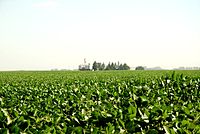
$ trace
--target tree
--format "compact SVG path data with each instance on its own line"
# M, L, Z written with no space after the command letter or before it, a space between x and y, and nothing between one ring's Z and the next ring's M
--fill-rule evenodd
M124 70L130 70L130 67L125 63L124 62L123 69Z
M118 70L118 67L116 63L114 63L114 70Z
M92 68L95 72L97 69L97 63L98 62L94 61Z
M101 63L97 63L97 70L100 70L101 66Z
M144 67L140 66L138 66L134 69L137 70L144 70Z
M111 69L109 70L115 70L115 66L113 62L111 64Z
M106 67L106 70L111 70L111 66L110 61Z
M119 70L123 70L123 65L121 63L119 66Z
M101 64L99 70L104 70L105 68L105 64L103 64L105 63Z

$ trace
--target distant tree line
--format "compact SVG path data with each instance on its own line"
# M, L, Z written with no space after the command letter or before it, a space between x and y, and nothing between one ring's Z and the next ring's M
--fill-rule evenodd
M134 69L137 70L144 70L146 69L142 66L138 66Z
M112 63L114 62L110 63L110 62L106 65L103 63L97 62L95 60L92 66L92 68L94 71L99 70L130 70L130 68L125 62L124 64L117 62L119 63Z

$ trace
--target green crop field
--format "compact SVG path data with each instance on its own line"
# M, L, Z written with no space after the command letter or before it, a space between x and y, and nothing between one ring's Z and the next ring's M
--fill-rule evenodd
M19 72L0 72L0 133L57 133L126 133L166 133L171 134L175 133L194 134L200 133L200 71L113 71L82 72L78 71L35 71L30 72L23 71Z

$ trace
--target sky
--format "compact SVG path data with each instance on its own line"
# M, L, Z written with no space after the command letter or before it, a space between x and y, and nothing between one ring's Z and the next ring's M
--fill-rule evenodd
M187 67L200 67L200 0L108 0L16 0L0 0L0 70L47 70L56 68L59 69L77 69L78 65L83 63L85 57L90 65L95 61L107 63L110 62L116 62L127 63L130 67L142 66L153 67L158 66L169 69L182 66Z

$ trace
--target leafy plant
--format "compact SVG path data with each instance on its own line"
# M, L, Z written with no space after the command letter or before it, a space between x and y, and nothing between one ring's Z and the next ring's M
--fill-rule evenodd
M56 71L50 72L0 72L0 133L80 133L154 133L200 133L200 79L200 71L116 71L88 72L70 71L72 72Z

